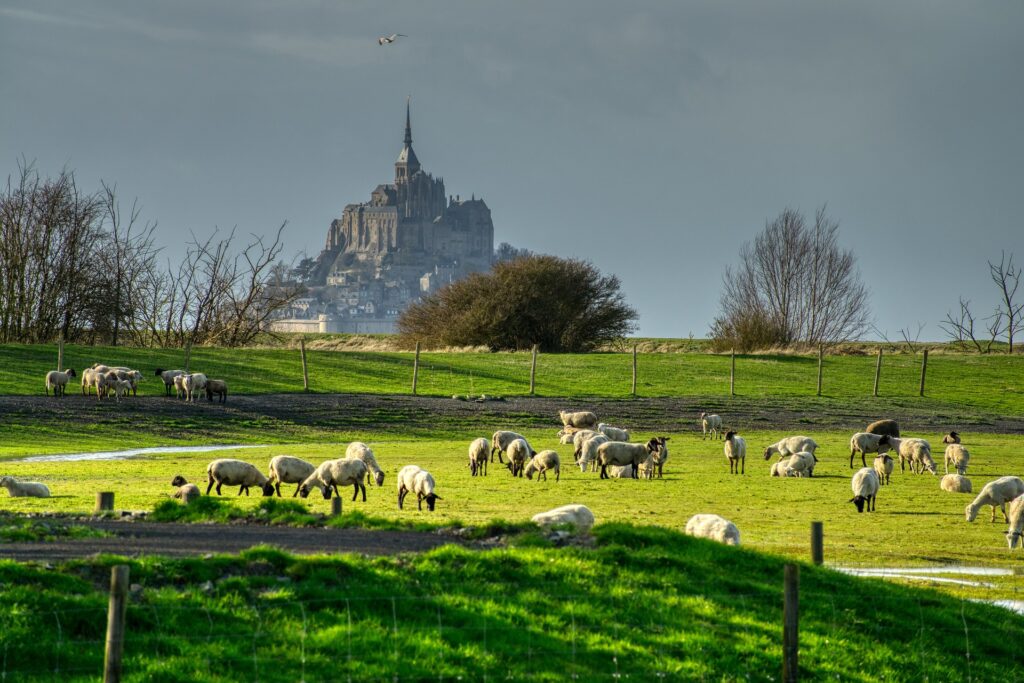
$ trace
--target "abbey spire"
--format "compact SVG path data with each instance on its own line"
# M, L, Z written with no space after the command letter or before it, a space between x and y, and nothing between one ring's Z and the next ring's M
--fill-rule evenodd
M403 147L395 164L395 178L396 184L407 182L410 177L420 170L420 164L412 147L412 142L410 108L410 99L407 99L407 112Z

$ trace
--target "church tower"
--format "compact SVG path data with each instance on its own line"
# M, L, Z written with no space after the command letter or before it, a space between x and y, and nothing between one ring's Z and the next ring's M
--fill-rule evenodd
M404 141L403 147L395 164L395 184L399 186L408 183L409 178L419 171L421 167L417 157L412 147L411 123L410 118L410 103L407 99L407 112Z

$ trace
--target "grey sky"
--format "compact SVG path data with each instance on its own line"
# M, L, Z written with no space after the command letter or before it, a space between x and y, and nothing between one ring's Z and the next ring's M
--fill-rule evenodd
M1024 2L733 2L465 1L321 2L298 0L136 2L0 0L0 168L8 175L23 154L51 175L67 164L90 189L102 178L117 184L124 198L138 197L172 256L189 230L205 235L215 226L264 233L288 219L287 248L319 253L329 224L347 203L364 201L375 184L390 181L401 142L405 97L411 94L415 148L425 169L444 177L449 193L483 196L492 210L497 239L537 251L584 258L621 277L629 300L640 312L640 334L662 336L704 336L715 313L723 268L761 227L787 205L812 213L824 201L841 224L842 241L855 249L882 331L928 322L923 338L942 338L936 324L963 294L987 309L996 302L985 263L1005 249L1024 265L1024 39ZM408 33L392 46L378 47L377 35Z

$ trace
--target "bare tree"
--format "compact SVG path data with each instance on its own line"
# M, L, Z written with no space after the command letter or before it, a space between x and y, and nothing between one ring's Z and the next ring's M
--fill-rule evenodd
M970 302L961 298L959 302L960 309L959 313L947 312L947 318L939 324L949 337L963 349L967 349L972 346L980 353L989 353L1002 328L1002 314L998 307L993 315L980 321L976 319L970 308ZM988 322L976 332L976 328L983 320ZM987 334L987 338L980 335L982 329Z
M1015 334L1024 328L1024 303L1015 303L1014 300L1020 283L1021 269L1013 265L1013 256L1012 252L1007 260L1006 253L1002 252L999 264L988 262L991 278L998 288L1001 298L997 311L1006 319L1005 331L1008 344L1008 353L1012 355Z

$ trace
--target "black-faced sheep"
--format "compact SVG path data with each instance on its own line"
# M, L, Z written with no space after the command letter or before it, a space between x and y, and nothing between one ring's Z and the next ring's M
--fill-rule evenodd
M368 471L366 464L360 459L336 459L326 461L320 464L310 476L300 485L299 496L306 499L313 488L320 489L324 499L330 499L333 493L341 496L337 486L353 485L354 489L352 500L355 501L361 490L363 502L366 502L366 487L364 481Z
M874 511L876 498L880 485L880 481L878 475L872 468L864 467L854 474L851 481L851 486L854 496L848 502L854 503L857 508L858 513L863 513L866 506L868 512Z
M745 474L745 466L746 444L745 440L733 431L728 431L725 436L724 445L724 453L728 461L730 469L730 474L738 473Z
M243 461L232 459L218 459L209 463L207 468L208 480L207 496L215 485L217 494L221 496L221 489L222 485L235 486L240 486L238 496L244 492L248 496L250 487L254 486L259 488L265 496L272 496L274 492L274 487L268 480L255 466Z
M407 465L400 470L398 476L398 507L402 510L405 497L411 492L417 493L418 509L422 510L422 502L427 501L428 511L434 511L436 501L442 498L435 493L436 484L431 474L427 471L415 465Z
M273 484L277 496L281 497L280 487L282 483L295 483L297 486L292 498L297 496L302 483L317 469L313 464L293 456L279 455L273 457L270 461L268 470L269 474L268 481Z
M73 368L69 368L62 371L53 370L46 373L45 380L45 388L47 396L52 389L54 397L66 395L66 388L71 378L76 377L76 373Z
M534 472L538 477L538 482L542 477L546 481L548 471L554 471L556 475L556 482L560 481L560 459L558 453L553 450L543 450L528 460L524 468L523 472L528 479L532 479Z
M470 443L468 451L469 461L469 465L472 476L486 476L489 456L489 441L485 438L478 438Z
M201 492L198 486L188 483L186 479L181 475L176 475L170 484L177 488L172 498L180 500L182 504L187 505L201 496Z

